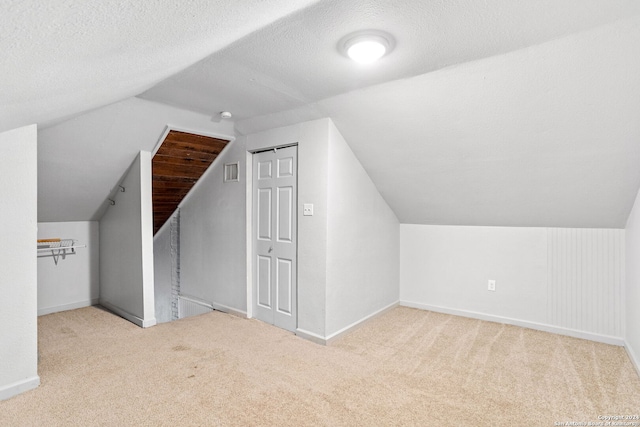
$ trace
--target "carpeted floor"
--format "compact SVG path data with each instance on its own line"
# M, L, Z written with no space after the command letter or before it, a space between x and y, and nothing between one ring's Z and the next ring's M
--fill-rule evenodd
M92 307L39 317L40 388L0 403L0 426L219 426L379 426L402 425L441 426L552 426L567 422L599 422L598 415L635 415L640 413L640 380L623 348L515 327L406 308L396 308L325 348L268 325L218 312L142 329L98 307Z

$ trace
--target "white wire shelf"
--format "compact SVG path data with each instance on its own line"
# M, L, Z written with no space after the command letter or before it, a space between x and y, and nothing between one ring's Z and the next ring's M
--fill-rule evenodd
M58 251L71 249L72 250L78 248L86 248L86 245L73 245L71 246L60 247L54 248L39 248L37 249L38 253L45 252Z
M65 259L67 255L72 255L76 254L76 248L86 248L86 245L80 245L75 243L75 240L69 239L61 242L41 243L38 244L37 253L37 257L52 257L56 266L60 258ZM73 242L72 244L68 244L69 242Z

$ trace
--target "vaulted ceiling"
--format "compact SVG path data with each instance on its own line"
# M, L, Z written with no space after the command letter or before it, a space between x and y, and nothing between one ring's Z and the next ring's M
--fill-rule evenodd
M47 126L86 111L132 96L209 116L225 109L234 112L236 132L248 133L319 117L331 117L402 222L438 224L589 227L623 227L640 183L640 9L640 2L633 0L498 0L402 1L331 0L311 1L253 1L129 2L109 0L94 5L75 0L51 4L29 0L2 5L5 22L0 30L1 62L0 131L35 122ZM337 41L347 33L365 28L383 29L396 37L396 49L373 66L358 66L336 52ZM56 161L65 162L63 154L57 154Z

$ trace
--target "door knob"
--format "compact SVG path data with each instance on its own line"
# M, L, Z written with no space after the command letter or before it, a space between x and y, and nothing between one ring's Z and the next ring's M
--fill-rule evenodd
M271 246L268 251L268 253L271 253L273 250L273 246Z

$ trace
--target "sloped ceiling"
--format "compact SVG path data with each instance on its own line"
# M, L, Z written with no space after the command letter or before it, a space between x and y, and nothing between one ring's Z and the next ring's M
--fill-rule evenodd
M332 118L402 223L594 227L623 227L640 182L640 32L640 2L632 0L514 0L384 1L260 1L122 2L113 0L94 5L70 0L49 5L33 1L10 2L5 11L9 24L0 29L0 46L5 54L0 72L5 77L0 94L0 130L34 122L45 124L133 95L210 116L227 109L234 113L237 132L248 133L327 115ZM398 46L374 67L359 67L337 53L336 44L347 33L365 28L382 29L394 35ZM58 213L58 219L65 210L44 207Z
M332 118L402 223L515 226L624 227L640 182L640 79L630 77L640 73L640 1L515 1L375 2L344 0L319 2L250 35L143 93L141 97L206 113L229 109L236 114L236 130L245 134L304 120L327 116ZM364 28L377 28L395 35L398 47L374 66L359 67L337 53L336 44L345 34Z
M224 149L230 141L221 139L174 130L170 130L162 142L152 159L152 190L153 212L153 226L154 236L172 215L185 197Z
M38 221L46 222L99 220L109 205L107 198L125 174L140 150L152 151L161 140L167 125L179 124L186 129L200 134L233 137L233 124L228 122L214 123L207 116L133 97L89 112L38 132Z
M310 4L315 0L193 0L185 1L151 0L140 1L120 0L85 1L81 0L6 0L0 3L1 24L0 29L0 131L34 123L47 125L86 111L136 95L212 53L280 18Z
M167 79L140 96L146 99L163 102L208 114L227 109L234 111L237 120L288 110L346 92L386 82L423 74L449 66L489 57L534 45L640 13L640 2L615 0L543 0L529 1L495 0L486 1L468 0L431 1L419 0L392 1L324 0L294 13L241 39L182 72ZM368 28L383 30L393 35L397 44L394 51L373 66L359 66L337 52L337 42L348 33Z
M640 19L634 19L507 54L319 101L318 108L329 114L403 223L517 226L589 227L624 227L640 184L640 79L632 77L640 74ZM384 154L370 148L384 144Z

